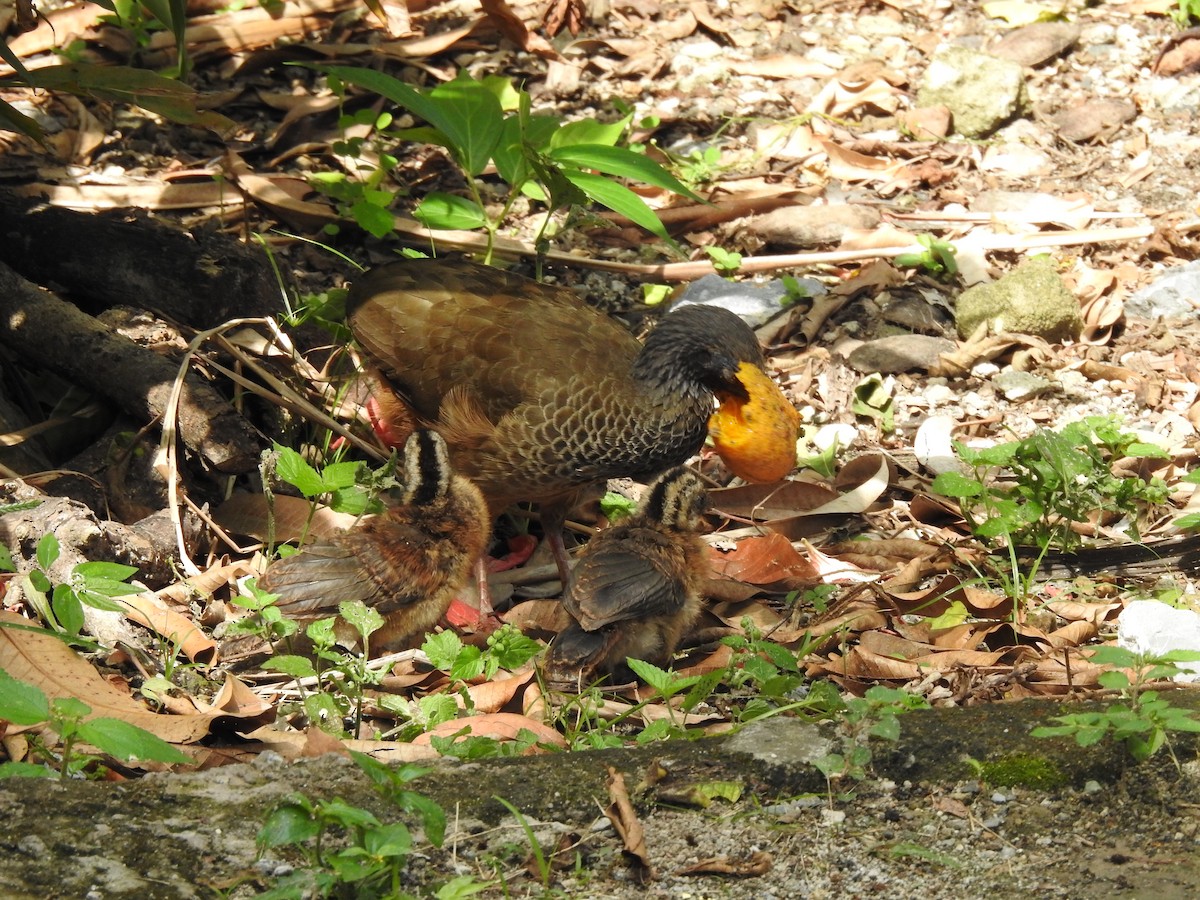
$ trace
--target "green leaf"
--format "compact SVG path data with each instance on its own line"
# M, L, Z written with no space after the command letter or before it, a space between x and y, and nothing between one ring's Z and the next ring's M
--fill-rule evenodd
M399 821L368 830L363 837L363 848L367 854L378 858L405 857L411 852L413 844L411 834L407 826Z
M60 555L60 545L57 538L52 532L48 532L39 540L36 550L36 559L39 566L44 572L48 571Z
M391 76L372 70L349 67L319 65L318 69L334 75L343 81L372 91L404 107L433 126L445 136L447 149L468 175L474 177L483 172L499 139L503 121L503 112L498 99L492 91L462 71L453 81L440 85L425 95Z
M186 41L187 13L185 0L141 0L142 4L165 26L171 31L175 40L178 56L175 74L180 77L189 70Z
M1178 528L1182 530L1194 530L1200 527L1200 513L1193 513L1182 516L1175 520L1173 524Z
M40 68L32 71L24 82L30 87L63 91L81 96L136 105L156 113L176 123L206 127L223 135L236 130L237 124L212 110L198 110L199 93L188 85L146 70L123 66L108 66L85 63L69 63L63 65Z
M304 843L316 837L321 832L321 825L304 806L296 803L289 803L273 811L257 835L257 843L260 847L269 848L292 844Z
M473 200L440 192L431 192L413 209L413 217L428 227L434 229L474 230L485 226L487 222L485 211Z
M381 614L361 601L342 601L338 607L340 615L365 638L382 628L385 620Z
M483 673L486 664L481 650L473 646L464 646L457 655L447 672L452 680L465 682L476 678Z
M22 113L6 101L0 99L0 130L17 132L43 143L45 142L45 135L37 121ZM0 47L4 47L4 42L0 39Z
M51 717L70 722L79 720L91 712L91 707L80 699L72 696L56 697L50 704Z
M84 722L79 726L78 733L81 739L94 745L109 755L125 760L150 760L172 764L192 764L195 760L167 742L145 730L119 719L101 717Z
M351 215L354 220L361 228L377 238L383 238L392 232L395 226L395 216L391 211L366 199L359 199L351 205Z
M69 585L61 584L55 587L53 593L51 601L51 608L57 621L68 634L78 634L82 629L84 622L81 600Z
M355 486L361 474L367 469L362 461L332 463L324 468L321 474L323 483L327 486L327 490L331 491Z
M325 482L315 468L310 465L300 454L293 449L276 445L275 449L279 454L276 469L277 477L296 488L306 497L311 498L326 492L328 488Z
M22 762L6 762L0 765L0 779L19 778L54 778L58 777L57 773L44 765Z
M530 153L542 152L549 146L553 135L560 127L560 121L557 117L548 115L510 115L504 121L499 138L491 156L501 179L514 188L523 188L533 175L533 167L530 163Z
M368 512L382 512L382 506L367 490L357 485L351 487L336 490L330 495L328 504L329 508L337 512L356 516L360 516Z
M637 677L644 681L659 693L664 695L668 693L678 679L673 672L662 669L644 660L630 658L626 661L629 667Z
M556 130L548 144L551 150L591 145L598 146L613 147L620 138L628 126L631 116L627 116L613 123L603 123L593 119L580 120L568 123Z
M513 626L506 624L487 638L488 651L496 660L501 667L511 671L520 668L544 649L541 643L525 636L520 630Z
M1111 644L1099 647L1091 653L1090 661L1100 665L1109 665L1122 668L1132 668L1138 664L1138 656L1134 651Z
M493 884L486 882L480 882L472 875L459 875L442 885L434 894L435 900L463 900L493 888Z
M1097 681L1100 686L1108 690L1124 690L1130 688L1130 681L1127 675L1121 671L1106 671L1097 675Z
M423 643L421 649L430 660L431 665L442 671L449 671L463 647L461 639L453 631L444 631L438 634L428 637Z
M0 542L0 572L5 572L12 573L16 571L16 567L9 548Z
M581 191L585 196L607 208L624 216L637 225L665 240L670 241L670 237L661 221L639 196L626 187L603 176L571 170L565 170L560 173L569 183Z
M931 490L940 495L956 499L968 499L980 496L984 489L982 484L977 480L956 472L944 472L938 474L931 483Z
M261 668L268 671L276 671L297 678L315 677L317 673L313 663L309 658L296 655L277 655L263 662Z
M456 78L433 89L428 96L438 104L438 117L428 120L447 136L457 160L470 177L475 177L482 173L490 161L492 153L500 138L504 120L504 114L497 96L484 85L470 77L463 69Z
M956 601L951 602L946 610L940 615L927 619L927 626L934 631L956 627L965 623L971 614L961 601Z
M647 157L624 148L592 144L554 148L549 152L549 158L556 162L596 170L605 174L623 177L668 190L696 201L704 202L702 198L685 186L660 165Z
M108 583L116 582L123 583L139 571L137 567L129 566L111 562L97 561L81 563L74 568L75 572L87 579L88 587L103 593L101 589L93 586L91 579ZM131 591L131 585L123 584L126 594Z
M36 686L15 679L4 670L0 668L0 718L16 725L31 725L46 721L49 717L49 703L44 693Z

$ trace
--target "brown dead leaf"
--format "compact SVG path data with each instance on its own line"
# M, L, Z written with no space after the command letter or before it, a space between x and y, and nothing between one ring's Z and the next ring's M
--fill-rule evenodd
M539 742L567 749L567 743L560 733L540 722L520 714L500 712L457 719L446 722L415 738L413 743L417 745L428 745L433 737L453 736L463 732L471 736L486 737L499 741L515 741L522 730L528 730L535 734ZM530 754L546 752L535 746L528 749Z
M954 816L958 818L966 819L970 819L970 810L963 802L951 797L940 796L934 797L931 804L934 810Z
M725 35L729 33L729 28L712 13L708 4L700 0L696 0L690 3L688 8L695 17L698 23L708 30L719 35Z
M524 688L535 681L535 673L532 668L527 671L500 678L492 679L478 684L470 685L467 689L476 710L485 713L499 712ZM461 696L457 698L461 705L466 703Z
M27 620L13 614L0 612L0 631L0 667L14 678L36 686L50 699L72 697L82 700L92 708L88 718L103 716L116 718L144 729L170 743L188 744L205 737L218 721L235 720L249 729L274 716L273 709L261 701L234 676L227 676L216 702L192 715L164 715L153 712L126 692L117 690L98 674L94 668L55 637L25 630L29 624Z
M524 633L539 632L545 635L557 634L570 625L572 619L558 599L548 600L536 599L522 601L512 607L500 617L504 623L513 625Z
M770 484L747 484L729 488L721 488L708 492L713 508L721 514L749 521L770 521L794 516L802 512L816 510L839 499L838 493L823 485L802 481L787 481Z
M209 666L215 663L217 654L217 644L190 619L168 608L162 600L151 594L140 594L116 598L116 602L123 604L127 609L129 619L150 629L178 646L178 651L183 653L189 660Z
M303 738L303 743L300 748L300 758L316 758L330 753L349 757L349 752L343 741L315 726L310 726L302 732Z
M898 108L903 92L883 78L857 81L847 81L839 78L830 81L812 100L803 112L843 118L853 111L862 108L885 114L893 114Z
M440 758L440 754L431 747L391 741L343 740L334 739L341 749L333 752L352 750L365 753L382 762L397 764L432 760ZM257 751L270 750L277 753L287 760L292 761L302 758L306 748L311 746L309 737L306 733L280 731L272 725L262 727L243 736L246 740L258 743Z
M480 0L480 7L506 38L522 49L546 59L557 60L561 58L558 53L544 38L528 29L525 24L515 13L505 0Z
M1051 612L1069 622L1081 621L1091 623L1097 626L1113 619L1125 606L1120 602L1096 603L1088 603L1069 600L1049 601L1045 607Z
M767 78L790 79L813 78L826 78L834 75L835 71L830 65L810 60L805 56L797 54L775 54L746 60L737 60L728 62L728 70L736 74Z
M724 602L713 604L708 608L709 612L730 627L740 631L742 618L749 618L756 629L765 634L773 633L782 623L782 617L762 601L752 600L744 602Z
M735 877L759 877L768 873L772 867L772 856L764 851L754 851L747 857L736 859L727 856L707 858L685 868L676 870L676 875L715 875Z
M729 578L783 590L791 590L800 585L817 583L820 579L819 573L806 558L799 554L788 540L779 534L771 534L763 537L753 537L742 540L733 551L726 552L714 551L710 556L714 573Z
M305 537L310 540L329 537L351 527L358 519L353 515L335 512L327 507L313 508L313 503L302 498L276 494L272 503L275 527L274 535L276 542L298 542ZM230 534L245 535L264 541L267 536L272 507L261 493L235 493L214 512L213 519Z
M1173 35L1165 43L1153 65L1154 74L1164 77L1180 76L1200 71L1200 29L1194 28L1182 33Z
M635 863L639 882L644 883L654 879L654 872L645 840L644 830L630 799L623 775L610 765L607 780L610 802L604 813L622 840L624 853L631 857Z
M1095 623L1087 621L1075 621L1052 632L1048 636L1049 643L1056 649L1064 649L1078 647L1095 638L1099 634L1099 629Z

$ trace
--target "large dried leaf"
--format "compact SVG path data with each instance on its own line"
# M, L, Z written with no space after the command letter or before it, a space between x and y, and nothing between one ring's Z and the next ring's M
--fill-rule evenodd
M171 743L180 744L192 743L206 736L218 721L243 723L248 729L274 717L273 710L261 701L234 677L228 675L217 698L212 705L189 716L174 716L155 713L127 693L117 690L63 642L46 634L25 630L29 624L27 620L10 613L0 614L0 667L16 679L37 686L50 699L75 697L92 707L88 718L103 716L118 719L143 729Z

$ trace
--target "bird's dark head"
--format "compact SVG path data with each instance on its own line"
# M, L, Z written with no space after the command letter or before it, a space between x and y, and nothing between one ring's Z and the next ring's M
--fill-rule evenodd
M735 396L747 400L748 395L738 376L740 366L747 363L761 369L765 366L763 353L753 332L737 315L721 307L702 305L688 305L671 312L648 336L634 367L635 377L683 391L703 389L718 396Z
M409 436L404 445L402 455L402 479L403 483L401 501L404 505L417 504L428 504L446 495L449 489L452 473L448 450L444 439L432 430L418 429Z
M659 523L666 528L678 531L700 531L704 529L704 515L709 507L709 499L703 483L695 473L684 467L676 467L669 470L654 481L643 498L638 513L649 522Z

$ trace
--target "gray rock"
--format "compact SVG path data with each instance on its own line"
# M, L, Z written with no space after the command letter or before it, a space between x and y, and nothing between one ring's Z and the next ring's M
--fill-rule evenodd
M1200 295L1200 259L1168 270L1152 283L1134 294L1125 301L1125 311L1129 315L1147 319L1195 316Z
M890 374L912 371L925 371L938 361L940 355L955 350L955 342L944 338L922 335L894 335L865 342L849 353L847 359L848 364L857 371L866 373L875 372Z
M739 316L753 328L761 326L785 310L792 302L786 286L780 279L761 284L748 281L733 282L716 275L707 275L687 285L675 305L716 305L729 310ZM815 279L799 277L796 281L801 290L810 298L826 293L826 287Z
M1053 384L1049 381L1027 372L1010 370L998 374L992 379L992 383L1009 401L1018 402L1038 396L1050 389Z

